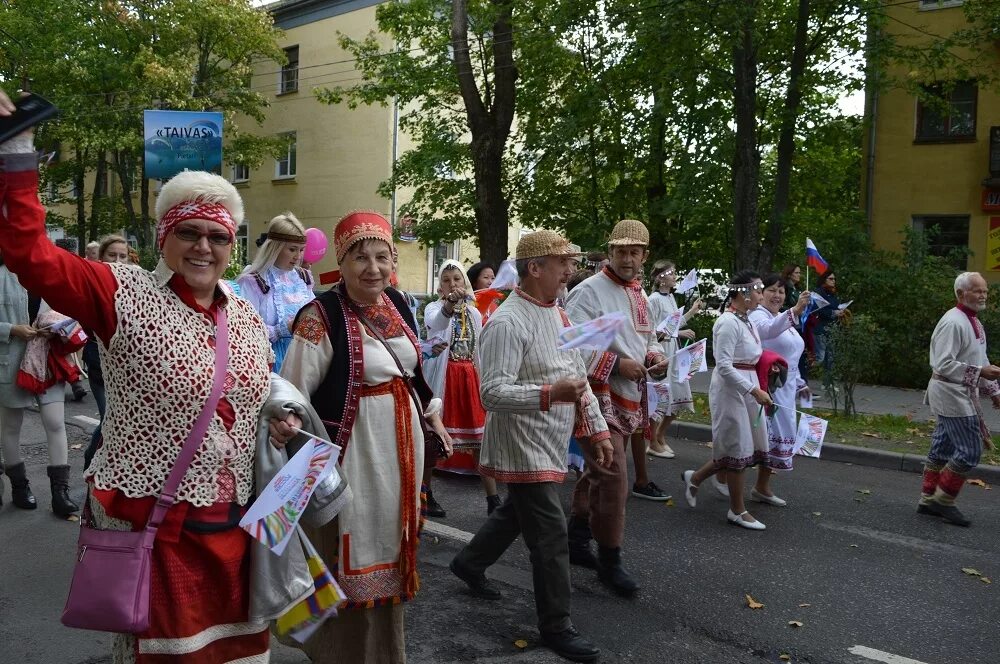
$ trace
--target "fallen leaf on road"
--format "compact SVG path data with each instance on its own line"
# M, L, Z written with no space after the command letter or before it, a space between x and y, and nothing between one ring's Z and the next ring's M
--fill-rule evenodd
M67 521L74 522L78 522L80 521L80 517L74 514L75 515L69 515L66 519Z
M862 432L861 435L863 436L870 437L878 439L882 439L884 437L883 436L877 433L871 432Z
M82 449L82 444L75 444L70 446L70 449L77 450L78 450Z
M665 501L665 506L668 507L673 507L676 505L675 504L672 498Z
M703 444L704 447L712 448L712 442L708 442Z
M907 428L905 432L913 434L918 434L920 433L920 429L916 427L912 427L914 428Z
M803 622L793 620L788 622L789 627L798 628L803 626Z
M970 485L977 486L981 487L987 490L991 490L991 486L984 481L980 479L968 479L966 483Z
M871 495L871 490L867 489L859 489L855 492L865 495Z
M514 641L514 644L517 648L522 649L526 648L528 644L527 641L523 640L524 639L521 639Z
M764 608L764 604L758 602L748 594L745 595L748 607L754 610Z
M807 603L803 603L797 606L799 606L799 608L804 608L811 607L811 604Z
M961 571L965 574L971 576L980 577L983 575L979 571L973 568L962 568Z
M779 659L783 661L790 661L791 659L790 655L784 653L779 655Z
M856 544L849 544L850 548L858 548L860 547Z
M820 512L813 512L812 515L817 517L822 515L822 513Z
M856 502L863 503L865 502L864 498L860 497L855 497L854 500Z
M979 580L984 583L989 584L991 584L992 583L990 579L987 577L979 577Z

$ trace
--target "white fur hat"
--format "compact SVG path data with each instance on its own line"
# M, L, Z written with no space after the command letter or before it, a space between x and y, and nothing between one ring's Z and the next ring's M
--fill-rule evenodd
M167 182L160 191L155 206L155 216L159 221L166 212L178 204L189 201L196 201L220 204L226 208L237 226L242 223L244 216L243 202L235 187L223 177L212 173L201 171L182 171Z

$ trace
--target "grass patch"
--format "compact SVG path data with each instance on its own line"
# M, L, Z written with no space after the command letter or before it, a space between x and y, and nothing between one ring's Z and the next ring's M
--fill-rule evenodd
M847 417L822 408L814 408L808 412L829 421L825 441L862 447L925 456L929 450L931 434L934 428L934 422L914 421L905 416L860 414L854 417ZM707 394L694 394L695 413L684 413L680 419L700 423L711 424ZM984 451L982 463L1000 465L1000 436L993 436L994 449Z

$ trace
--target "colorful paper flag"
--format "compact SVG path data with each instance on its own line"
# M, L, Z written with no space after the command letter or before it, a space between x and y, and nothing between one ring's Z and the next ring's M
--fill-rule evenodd
M333 473L335 462L342 448L327 441L313 437L282 467L253 503L238 524L252 536L266 545L277 555L282 554L315 488ZM336 477L339 484L340 477L337 473Z
M659 402L670 402L670 382L668 378L660 381L647 381L647 416L651 418L655 413Z
M821 449L829 421L821 418L803 413L800 418L792 453L816 458L820 458Z
M560 343L559 350L586 349L603 352L608 349L626 322L626 315L621 312L611 312L593 320L566 328L561 331L559 337Z
M655 331L672 338L676 338L683 321L684 308L683 306L669 314L660 322Z
M688 347L692 355L692 367L695 367L695 372L708 372L707 349L707 339L701 339Z
M691 269L677 287L676 292L681 294L685 294L697 287L698 283L698 278L697 269Z

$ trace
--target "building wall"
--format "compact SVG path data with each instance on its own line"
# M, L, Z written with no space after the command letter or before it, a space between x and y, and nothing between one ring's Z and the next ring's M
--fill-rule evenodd
M876 124L871 223L872 239L876 247L891 250L900 250L904 238L903 230L912 226L913 216L932 215L969 215L968 246L972 253L968 260L967 269L982 271L992 281L1000 281L1000 272L987 271L986 244L990 213L981 211L982 181L989 176L988 158L990 126L1000 125L1000 97L994 92L980 87L978 91L975 139L960 142L920 143L915 141L918 105L915 96L897 88L879 93ZM929 39L923 31L939 35L948 34L966 24L961 7L944 3L941 7L919 9L918 2L887 7L886 11L901 20L888 22L887 29L911 39ZM898 75L916 75L901 68L891 73Z

